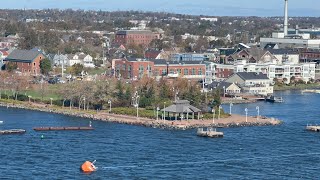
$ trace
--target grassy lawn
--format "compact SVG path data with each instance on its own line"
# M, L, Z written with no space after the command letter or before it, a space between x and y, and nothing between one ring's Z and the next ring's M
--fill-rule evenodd
M105 73L106 69L102 68L91 68L87 70L88 74L91 75L95 75L95 74L99 75L103 73Z
M296 84L284 85L275 85L274 88L275 91L288 90L298 90L312 88L319 88L320 86L320 84L318 83L314 83L312 84L298 84L294 85Z
M31 90L27 90L29 91L25 91L25 92L21 94L24 94L28 96L30 95L31 96L33 97L31 98L40 99L42 98L41 93L41 91ZM50 98L54 98L52 99L55 100L61 99L59 95L53 92L46 92L45 94L44 92L43 99L46 100L50 100Z

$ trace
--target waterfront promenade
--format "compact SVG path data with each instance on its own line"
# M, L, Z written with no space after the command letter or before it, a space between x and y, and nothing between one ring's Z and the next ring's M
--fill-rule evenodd
M264 126L277 125L281 124L281 121L272 118L260 117L252 117L248 116L247 118L244 116L234 114L226 118L214 119L189 120L169 121L170 120L153 119L123 115L109 113L105 111L90 111L78 110L78 108L71 109L68 107L63 108L61 107L45 105L46 104L31 103L23 102L19 102L19 104L5 103L0 103L0 105L9 108L17 108L33 110L52 113L61 114L78 117L87 118L108 122L149 127L157 128L172 129L182 130L201 127L231 127L254 126Z

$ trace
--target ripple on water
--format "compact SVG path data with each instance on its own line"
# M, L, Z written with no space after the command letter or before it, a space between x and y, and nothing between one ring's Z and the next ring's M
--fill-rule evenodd
M217 139L203 138L195 136L196 130L174 131L116 124L101 122L93 122L94 131L60 132L35 132L31 129L36 126L87 126L89 120L85 119L23 110L0 108L1 118L5 123L0 128L6 129L13 128L22 128L27 130L26 134L19 136L0 136L0 154L1 160L0 169L1 179L44 179L171 179L318 179L320 154L318 154L320 145L320 133L305 132L304 128L307 123L320 123L320 115L315 107L320 107L319 96L315 94L303 95L294 91L292 92L282 92L281 96L285 99L285 103L279 104L260 102L253 104L241 104L233 106L233 113L244 114L244 108L249 108L249 115L256 115L255 107L259 106L262 115L278 118L284 121L284 125L273 127L247 127L241 128L219 129L224 132L225 137ZM97 159L96 165L101 169L90 175L84 174L79 171L80 166L84 161ZM229 109L228 105L223 107Z

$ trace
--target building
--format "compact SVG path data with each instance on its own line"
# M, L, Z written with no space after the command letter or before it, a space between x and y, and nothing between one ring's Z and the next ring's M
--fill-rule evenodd
M233 74L234 74L234 65L223 64L211 63L206 63L206 73L205 82L206 84L210 84L214 82L215 81L222 81L229 77Z
M310 34L299 34L299 30L297 30L295 34L288 34L288 0L285 0L284 24L283 32L277 32L273 33L271 38L260 38L260 47L266 47L270 44L277 44L279 48L320 48L320 39L312 39L310 38Z
M213 82L207 86L208 90L212 91L215 90L220 90L221 94L223 94L225 97L225 94L231 95L240 94L241 92L241 88L234 83L231 83L223 81L219 82L215 81Z
M299 59L300 56L298 51L296 51L289 49L269 49L268 51L276 58L276 62L273 62L278 64L289 63L298 64L300 62Z
M143 59L131 58L126 58L122 59L117 59L112 62L114 62L113 67L114 65L114 76L120 78L136 80L141 78L144 76L152 77L152 71L154 66L154 62L147 60Z
M183 54L175 53L177 54L172 54L170 60L175 61L181 62L188 61L204 61L209 59L205 56L205 54L189 53L181 53Z
M153 76L158 78L163 76L174 77L178 77L190 79L199 80L204 80L205 78L206 65L204 62L200 61L189 61L183 62L171 61L167 61L163 59L156 59L151 61L155 62L154 63L154 67Z
M136 80L142 78L143 76L159 78L164 77L174 77L172 78L178 77L190 79L201 80L205 78L205 67L206 67L204 63L195 61L191 61L184 63L175 62L171 61L167 61L163 59L154 59L150 60L133 58L129 58L125 59L119 59L113 60L114 72L114 77L121 77L127 79L131 79Z
M234 83L241 87L243 92L245 93L259 95L264 95L273 94L273 81L268 78L266 74L251 72L239 72L234 74L227 79L226 78L225 82Z
M121 44L126 45L126 46L130 44L141 45L145 46L149 45L152 40L156 39L160 39L160 38L158 34L154 34L152 31L148 30L121 30L116 33L114 43L119 45Z
M290 81L291 77L295 77L296 80L300 79L306 81L306 82L312 80L310 79L315 79L315 72L316 64L314 63L310 63L296 64L292 63L276 64L271 64L267 63L263 64L251 63L247 63L244 61L239 61L234 65L235 69L235 72L246 72L261 73L266 74L269 79L272 80L276 78L280 80L286 80L286 84Z
M152 49L147 49L149 50L145 51L145 58L150 59L159 59L159 58L161 51Z
M17 66L17 71L18 71L25 74L29 74L36 75L40 74L40 61L44 59L45 59L45 57L42 52L34 50L14 50L9 54L7 58L4 59L4 62L7 63L12 62L10 63L15 63Z
M60 54L55 54L53 57L52 61L52 65L57 66L62 66L62 63L64 66L68 66L69 58L68 60L68 55Z
M69 66L73 66L75 64L80 64L84 66L85 67L92 68L96 67L95 66L93 62L93 57L82 52L79 52L75 54L67 54L67 60L66 58L67 63L65 63Z
M163 113L163 118L165 119L169 118L172 119L171 117L176 117L173 119L177 120L180 120L187 119L187 120L196 118L195 117L195 115L197 115L197 119L200 119L201 111L201 110L189 104L191 103L187 100L177 100L173 102L173 104L161 110ZM171 112L171 116L170 114Z

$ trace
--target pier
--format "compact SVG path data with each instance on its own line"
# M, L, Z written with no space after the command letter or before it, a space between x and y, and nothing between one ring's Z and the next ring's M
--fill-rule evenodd
M23 129L10 129L8 130L0 130L0 135L4 135L15 134L23 134L27 131Z
M94 130L94 128L90 127L36 127L34 128L33 129L33 130L38 131L66 131L70 130L68 131L83 130Z
M317 126L307 125L306 130L311 131L320 132L320 126Z
M217 132L215 128L205 128L207 129L202 128L198 128L197 133L198 136L205 137L217 138L218 137L223 137L223 132Z

